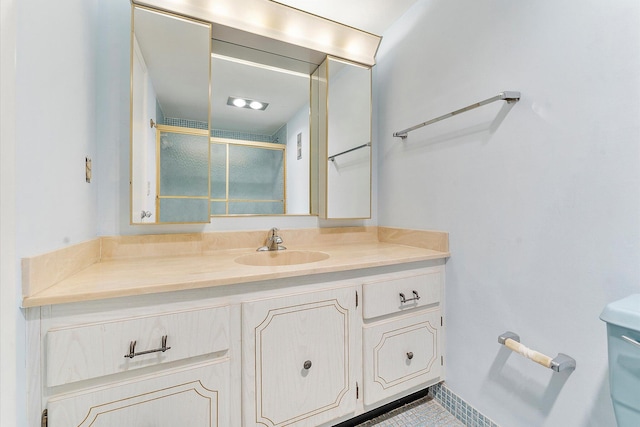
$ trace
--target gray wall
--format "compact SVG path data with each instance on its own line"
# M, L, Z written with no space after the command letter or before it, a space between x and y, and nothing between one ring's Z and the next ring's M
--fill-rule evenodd
M96 90L97 84L96 57L98 53L96 26L99 4L97 0L71 0L62 8L57 3L38 0L13 1L2 0L2 177L1 181L2 203L2 257L1 364L2 368L0 421L2 425L25 425L26 376L25 371L25 326L24 313L19 307L21 296L20 259L91 239L96 235L97 213L97 185L85 183L85 155L96 160Z
M638 291L640 259L640 3L630 0L607 2L577 0L522 2L505 0L421 0L384 34L374 78L378 123L379 225L449 231L452 256L447 265L446 301L447 381L449 388L503 426L615 426L609 397L605 326L597 317L606 303ZM508 329L520 334L523 344L553 356L562 351L577 359L578 369L571 375L556 374L501 347L496 337ZM502 101L412 132L404 143L391 133L492 96L503 90L521 90L523 99L509 110Z

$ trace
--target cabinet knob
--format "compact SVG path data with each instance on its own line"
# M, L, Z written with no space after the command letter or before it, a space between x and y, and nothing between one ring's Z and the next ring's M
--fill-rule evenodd
M308 360L306 361L305 361L303 366L305 370L307 370L311 368L312 364L313 363L309 360Z
M407 354L406 354L408 359L410 360L412 359L414 355L413 356L413 352L407 352Z

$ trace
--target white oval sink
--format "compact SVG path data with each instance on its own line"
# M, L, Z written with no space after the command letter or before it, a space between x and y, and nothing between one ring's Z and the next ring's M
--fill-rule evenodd
M233 260L239 264L255 266L283 266L310 263L320 261L329 258L329 254L317 251L299 251L282 250L278 251L270 251L258 252L241 256Z

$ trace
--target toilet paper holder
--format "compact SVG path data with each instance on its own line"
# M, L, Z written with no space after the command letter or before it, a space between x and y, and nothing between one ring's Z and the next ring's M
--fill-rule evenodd
M576 360L566 354L560 353L554 358L552 358L529 348L520 343L520 336L512 332L508 331L498 336L498 342L513 351L541 365L551 369L556 372L559 372L567 370L574 370L576 367Z

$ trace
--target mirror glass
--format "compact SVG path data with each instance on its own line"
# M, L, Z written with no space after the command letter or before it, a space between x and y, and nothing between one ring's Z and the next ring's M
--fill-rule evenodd
M310 121L309 117L310 99L310 74L317 66L306 62L252 48L214 39L212 44L211 159L211 215L280 215L285 214L310 215Z
M330 219L365 219L371 217L371 68L329 57L319 71L319 86L326 91L326 112L320 121L326 123L326 185L323 216Z
M371 202L371 69L311 51L301 51L299 47L230 29L134 5L131 48L131 223L136 224L174 223L207 223L211 216L256 215L320 215L325 218L369 218Z
M131 50L131 223L138 224L142 223L209 222L209 98L211 25L138 6L132 6L133 23Z

